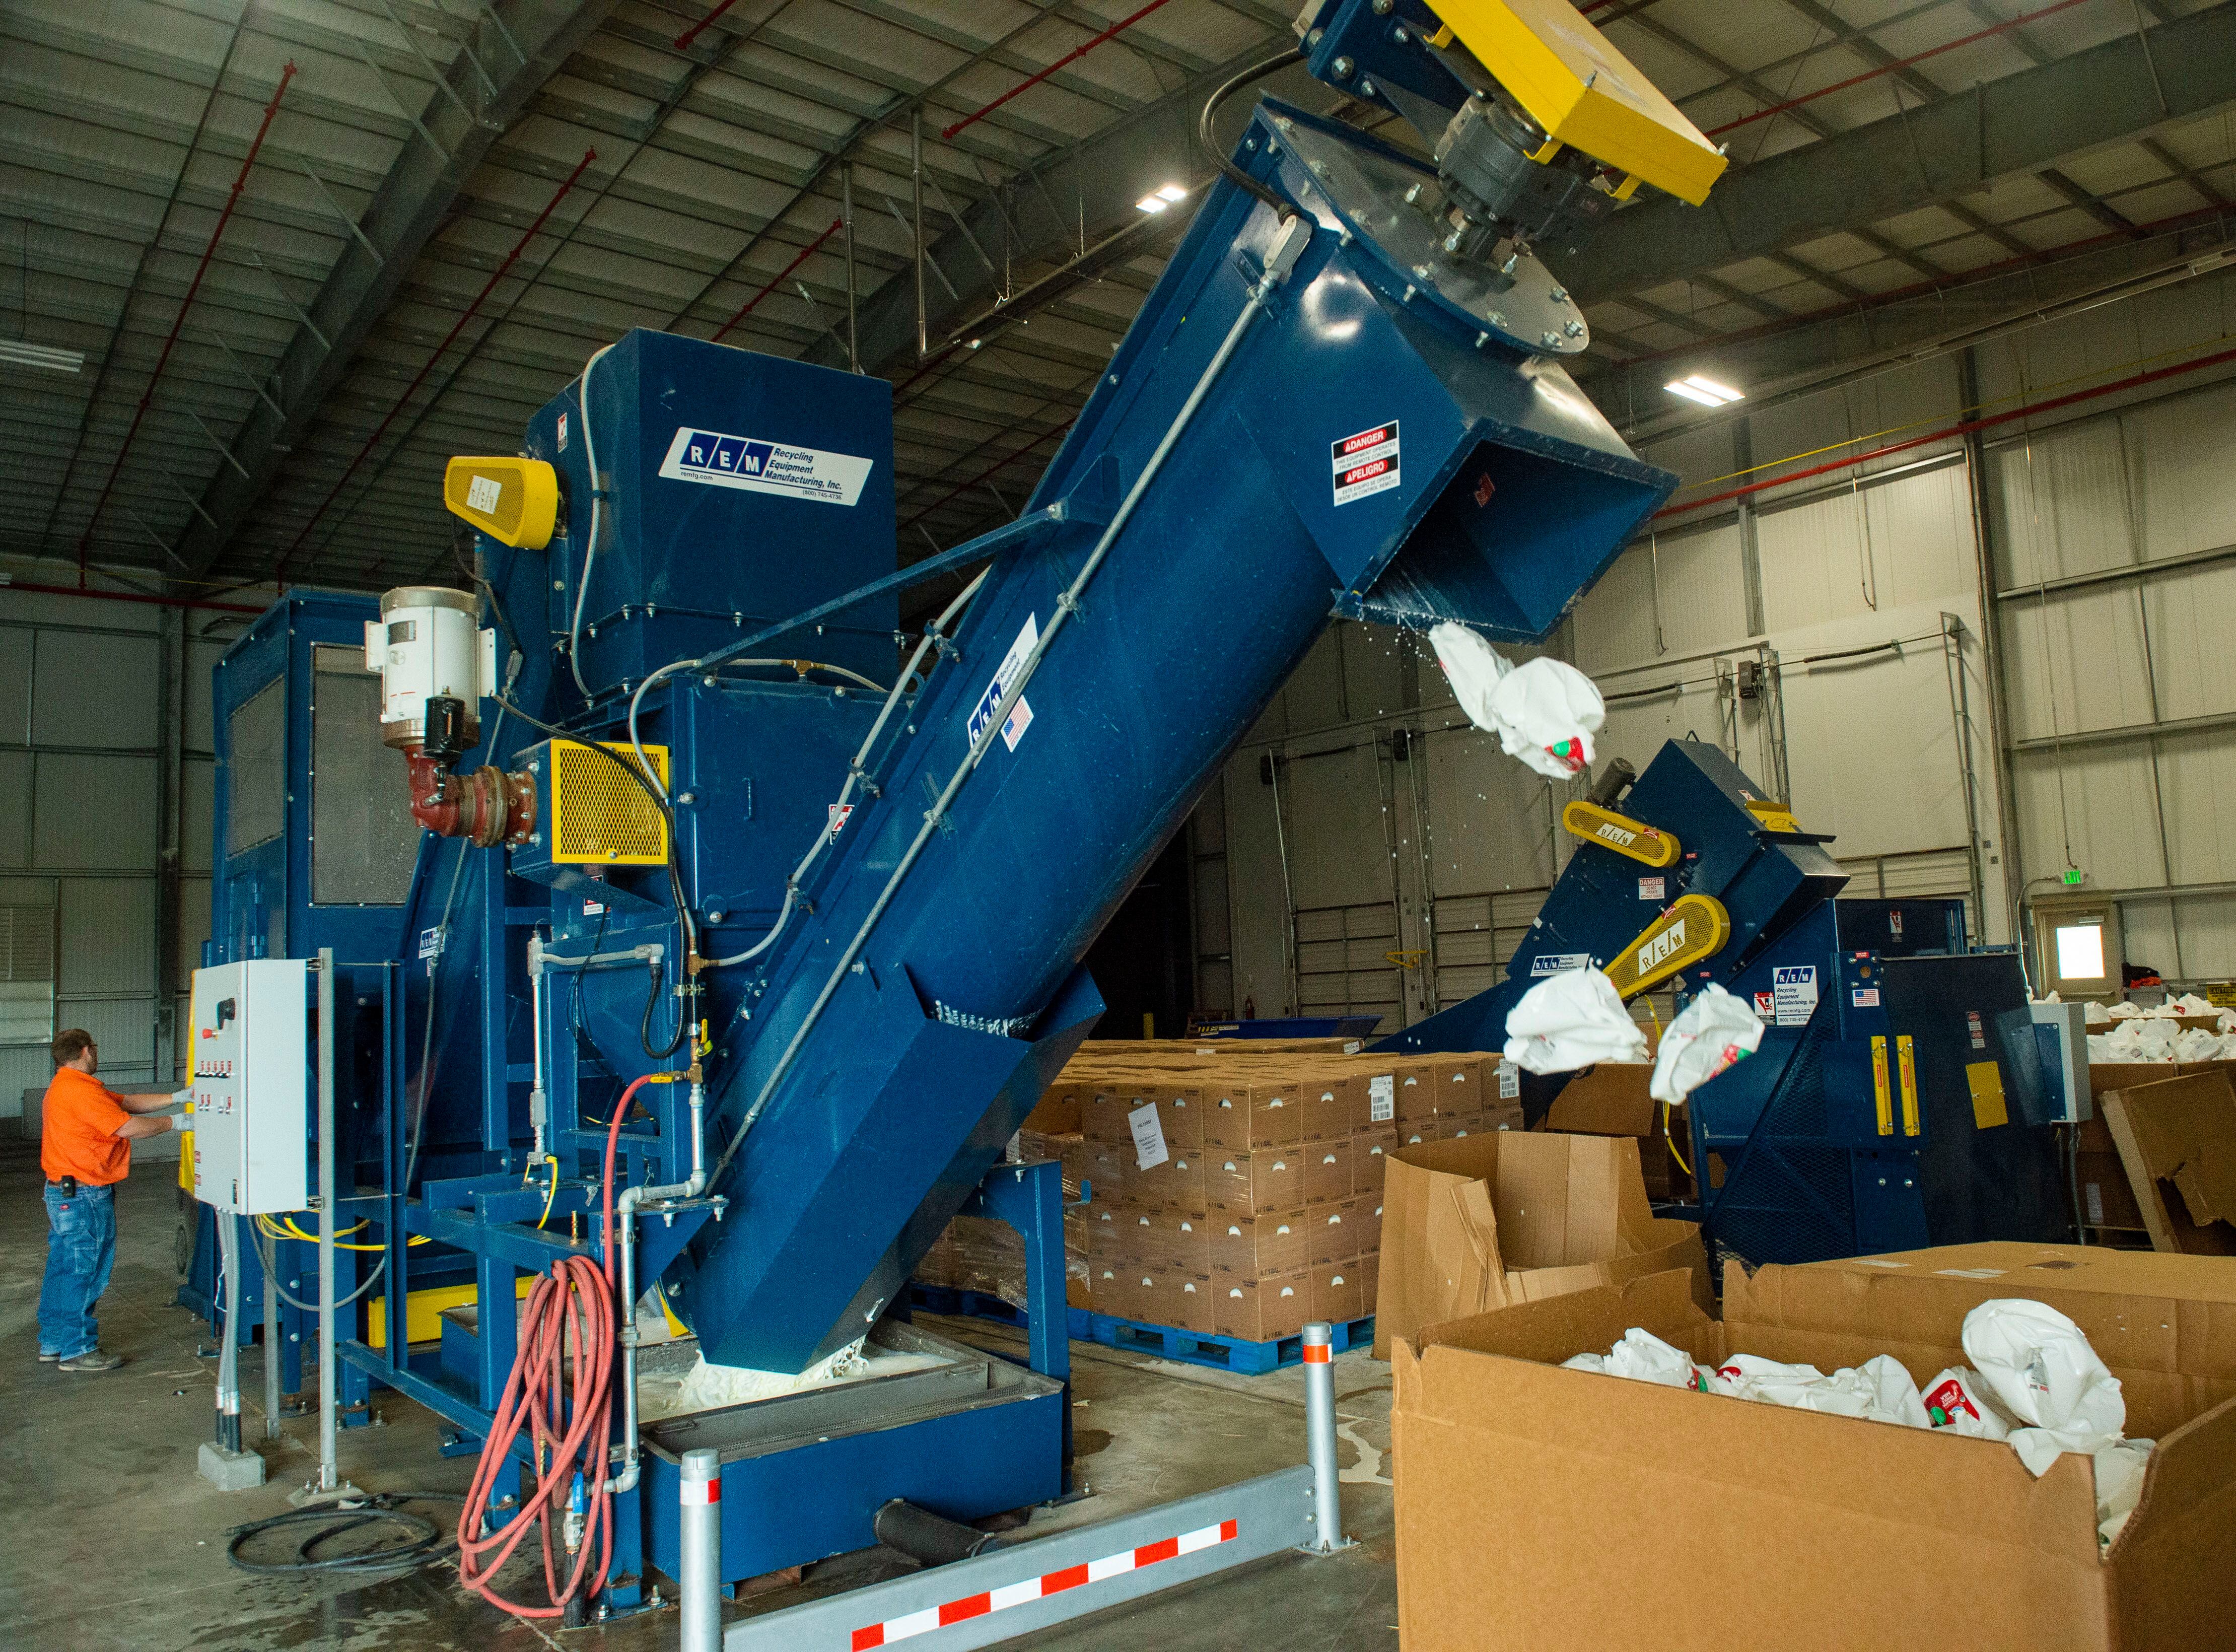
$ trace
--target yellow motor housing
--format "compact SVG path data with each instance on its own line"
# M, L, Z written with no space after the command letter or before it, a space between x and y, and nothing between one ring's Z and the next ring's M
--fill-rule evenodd
M445 508L481 531L509 546L540 550L549 544L556 528L559 487L556 470L547 462L516 457L455 457L448 462L444 481Z
M1626 198L1640 180L1698 206L1726 166L1726 158L1656 87L1566 0L1428 0L1446 29L1429 43L1445 46L1454 36L1498 81L1556 145L1570 146L1628 176L1617 195ZM1549 147L1536 159L1549 160L1555 150Z

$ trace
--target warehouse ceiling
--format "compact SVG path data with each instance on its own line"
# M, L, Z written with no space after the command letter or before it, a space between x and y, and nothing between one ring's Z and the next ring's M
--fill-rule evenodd
M8 490L0 551L74 563L98 582L195 595L272 579L375 589L442 572L452 555L438 481L448 454L511 449L527 418L626 327L659 326L769 352L846 365L848 189L861 365L894 381L902 558L955 544L1018 510L1187 220L1211 169L1191 134L1213 87L1294 41L1286 13L1264 0L88 0L69 6L13 0L0 15L0 477ZM1669 409L1660 383L1686 370L1788 376L2223 241L2236 194L2236 0L1601 0L1582 9L1733 156L1707 208L1641 199L1558 267L1586 303L1595 339L1582 372L1620 423L1654 426ZM932 356L917 359L910 228L911 122L922 117ZM1365 126L1378 117L1288 70L1266 89ZM1134 205L1167 184L1191 193L1155 216Z

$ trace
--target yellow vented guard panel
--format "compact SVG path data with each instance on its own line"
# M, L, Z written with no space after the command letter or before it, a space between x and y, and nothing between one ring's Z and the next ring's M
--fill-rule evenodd
M1679 839L1645 823L1582 800L1568 802L1562 815L1564 826L1575 837L1617 852L1654 869L1665 869L1675 862L1682 850Z
M558 490L556 469L546 462L514 457L455 457L448 462L444 481L445 508L483 532L506 544L536 550L549 544L556 527Z
M632 865L664 864L668 856L668 825L648 795L621 769L581 742L553 740L550 747L549 825L554 863ZM645 756L664 789L668 780L668 750L663 746L646 746ZM606 744L624 765L635 766L635 754L626 742Z
M1626 1001L1720 951L1732 931L1727 910L1713 897L1690 892L1679 898L1607 966L1606 973L1620 997Z
M1660 90L1566 0L1429 0L1431 7L1457 37L1552 138L1690 202L1700 205L1727 161Z

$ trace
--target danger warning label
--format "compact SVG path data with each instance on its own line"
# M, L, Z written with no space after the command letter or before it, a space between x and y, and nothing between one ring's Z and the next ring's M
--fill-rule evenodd
M1400 479L1399 424L1395 420L1365 430L1332 444L1333 502L1338 507L1398 486Z

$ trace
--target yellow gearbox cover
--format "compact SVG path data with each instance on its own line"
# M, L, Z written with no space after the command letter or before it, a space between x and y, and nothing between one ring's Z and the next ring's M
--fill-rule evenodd
M1720 951L1732 933L1728 913L1720 901L1703 893L1683 894L1608 965L1606 973L1621 998L1628 999Z
M1616 852L1654 869L1666 869L1676 861L1681 851L1678 839L1647 824L1582 800L1566 804L1562 819L1566 830L1579 839Z
M549 543L556 528L558 496L557 477L553 466L543 461L515 457L455 457L449 461L444 479L445 508L481 531L508 545L540 550Z
M1698 206L1726 165L1726 159L1657 88L1566 0L1427 0L1449 29L1554 140Z

